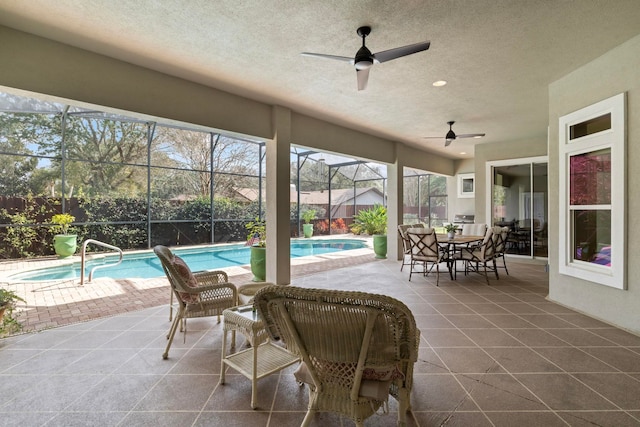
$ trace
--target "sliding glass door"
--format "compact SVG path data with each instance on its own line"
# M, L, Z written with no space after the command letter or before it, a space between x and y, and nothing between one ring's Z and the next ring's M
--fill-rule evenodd
M507 253L521 256L546 258L548 254L548 241L547 237L548 211L547 158L537 158L533 159L519 159L511 161L490 162L491 186L490 210L491 225L510 228L507 243Z

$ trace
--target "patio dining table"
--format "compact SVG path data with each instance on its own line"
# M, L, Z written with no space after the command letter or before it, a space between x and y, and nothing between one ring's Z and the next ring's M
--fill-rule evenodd
M451 280L455 280L454 276L456 263L454 255L460 246L464 246L466 247L474 243L481 242L484 238L484 236L478 235L463 235L455 234L451 240L447 234L437 234L437 240L439 245L443 248L446 253L445 257Z

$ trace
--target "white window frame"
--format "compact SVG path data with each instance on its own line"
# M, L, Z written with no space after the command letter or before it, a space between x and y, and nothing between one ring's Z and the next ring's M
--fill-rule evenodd
M626 289L626 241L625 188L626 166L625 154L626 148L626 110L626 94L622 93L559 118L559 273L619 289ZM569 203L570 181L570 157L576 155L604 149L611 149L611 205L581 206L588 209L597 208L611 211L611 267L573 259L573 240L572 207ZM570 140L570 126L611 113L611 127L612 128Z
M476 185L475 180L475 173L464 173L462 174L458 174L458 198L475 198L475 189ZM463 185L465 180L469 180L470 178L473 182L473 191L464 191L464 187Z

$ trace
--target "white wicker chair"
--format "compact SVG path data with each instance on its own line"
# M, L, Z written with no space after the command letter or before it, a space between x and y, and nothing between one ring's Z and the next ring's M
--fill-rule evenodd
M329 411L347 416L359 426L363 426L363 421L381 408L386 409L389 393L399 402L398 425L406 426L406 413L410 408L410 396L413 380L413 366L418 356L419 334L412 314L405 304L390 297L360 292L311 289L288 286L270 286L257 291L254 303L272 339L281 339L288 350L303 360L295 376L299 381L309 384L309 405L302 426L308 426L317 411Z
M218 316L218 323L224 309L238 305L238 298L236 286L228 281L227 274L223 271L215 271L191 273L187 265L178 257L173 254L167 247L159 245L154 247L154 251L160 260L173 292L178 302L178 310L167 336L169 340L162 359L167 359L168 355L175 333L179 326L186 336L186 318ZM232 337L232 346L235 346L235 333Z

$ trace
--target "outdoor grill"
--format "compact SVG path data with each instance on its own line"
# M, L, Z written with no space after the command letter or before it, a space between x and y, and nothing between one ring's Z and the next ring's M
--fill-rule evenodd
M459 224L457 225L468 224L473 224L475 221L475 215L470 215L456 214L453 220L453 224Z

